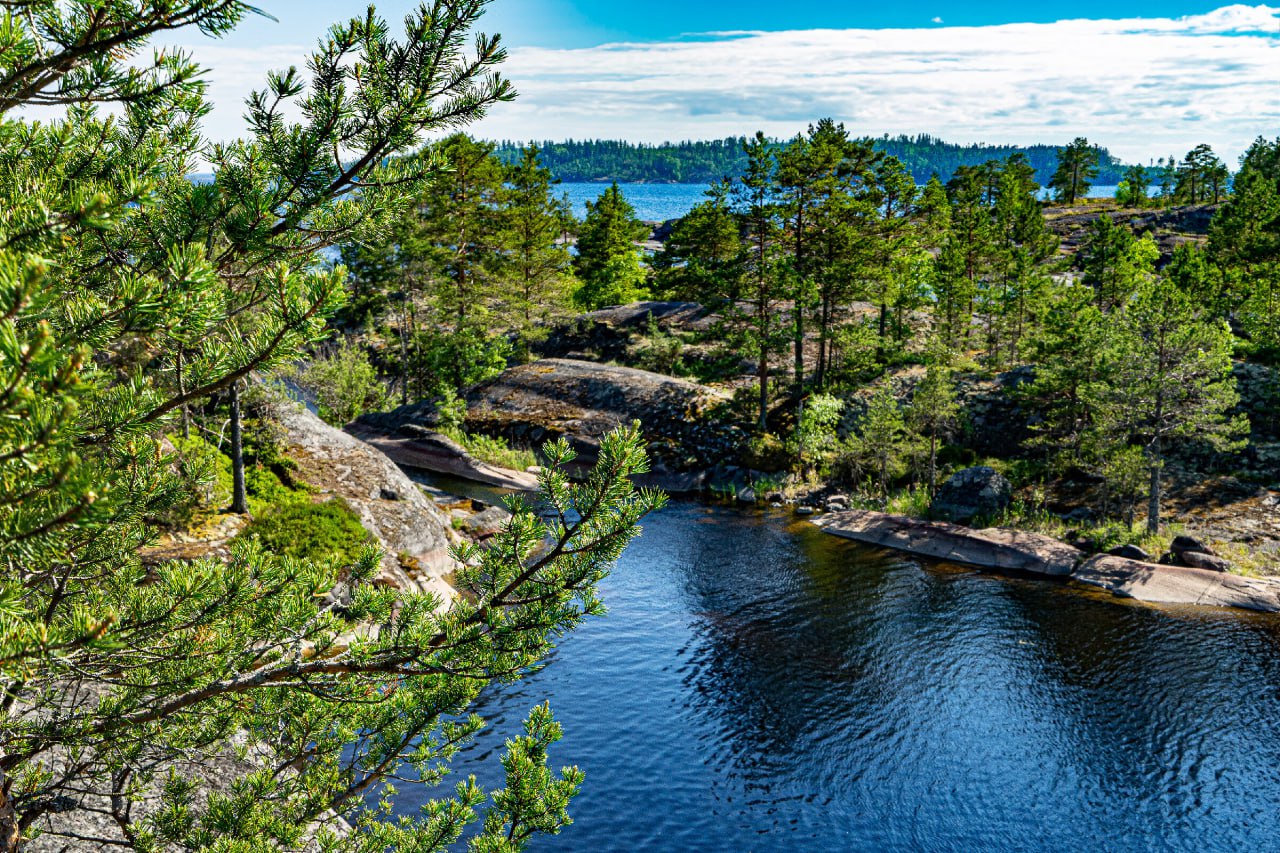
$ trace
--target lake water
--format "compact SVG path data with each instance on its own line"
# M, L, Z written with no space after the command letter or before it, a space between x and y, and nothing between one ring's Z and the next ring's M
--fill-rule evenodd
M498 786L497 752L531 707L548 697L567 734L551 755L553 767L575 762L586 772L585 788L571 809L576 822L559 837L537 841L536 850L628 851L1259 851L1280 849L1280 619L1220 612L1158 610L1048 582L997 577L952 567L928 566L832 538L780 511L744 511L680 502L653 516L602 588L611 613L565 639L545 670L513 686L490 690L478 708L492 727L454 766ZM430 792L401 786L400 807L410 812Z
M621 184L620 189L635 209L639 218L645 221L665 221L681 217L706 198L707 185L697 184ZM562 183L554 190L559 194L567 195L575 215L580 219L586 215L586 202L596 200L610 185L600 183ZM1090 196L1102 198L1113 198L1117 187L1101 186L1090 189Z

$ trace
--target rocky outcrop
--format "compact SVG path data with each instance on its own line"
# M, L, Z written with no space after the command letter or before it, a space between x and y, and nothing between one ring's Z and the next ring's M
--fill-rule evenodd
M1211 570L1149 563L1112 555L1099 555L1087 559L1084 552L1050 537L1009 529L974 530L942 522L931 522L861 510L829 515L814 522L827 533L866 544L898 550L919 556L986 569L1018 571L1065 578L1106 590L1116 595L1151 603L1227 607L1280 614L1280 579L1247 577Z
M682 330L704 331L717 317L699 303L685 302L640 302L586 313L553 327L545 339L532 346L533 351L541 358L588 358L592 360L626 362L635 336L646 332L651 320L664 330Z
M1072 576L1073 580L1105 589L1113 594L1152 603L1229 607L1271 613L1280 612L1280 584L1275 579L1251 578L1204 569L1150 564L1102 554L1087 561Z
M463 447L448 437L415 421L427 411L434 415L428 404L427 410L422 405L403 407L392 412L367 415L344 428L346 432L380 451L398 465L449 475L503 489L532 492L538 489L537 477L531 473L503 468L476 459Z
M380 581L408 591L432 591L450 600L454 594L444 578L456 568L449 552L455 538L448 517L385 454L353 436L331 426L301 406L282 405L277 415L285 430L289 456L297 462L297 475L320 494L342 497L359 517L362 525L380 542L384 553Z
M894 549L951 563L1059 577L1069 576L1085 558L1084 552L1052 538L1028 532L1006 529L975 530L943 522L932 522L862 510L852 510L826 516L813 522L828 533L865 544Z
M746 437L725 415L729 395L695 383L641 370L563 359L549 359L510 369L466 392L468 429L503 436L517 445L535 446L564 436L573 445L582 464L589 465L596 459L601 438L618 427L638 420L653 463L652 483L671 490L689 491L703 488L716 470L731 465Z
M960 471L948 479L938 491L931 505L931 514L940 519L966 524L977 518L991 518L1006 509L1011 502L1013 490L1010 481L989 466L979 466Z

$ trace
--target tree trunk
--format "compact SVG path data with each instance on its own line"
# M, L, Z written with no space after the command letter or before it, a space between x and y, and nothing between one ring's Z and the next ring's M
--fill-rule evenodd
M936 469L937 447L937 435L936 431L931 431L930 436L930 453L929 458L928 481L929 494L931 498L936 495Z
M1161 473L1162 467L1160 458L1157 454L1153 460L1150 471L1150 490L1148 510L1148 521L1147 525L1148 533L1152 535L1158 535L1160 528L1161 496Z
M0 771L0 853L16 853L20 849L21 839L21 825L11 795L11 788L12 782Z
M242 438L242 423L239 390L239 382L233 382L230 389L231 458L233 481L233 493L230 511L235 514L244 515L248 513Z
M802 396L804 384L804 330L803 311L800 300L798 298L793 311L794 325L794 373L795 393L797 397Z

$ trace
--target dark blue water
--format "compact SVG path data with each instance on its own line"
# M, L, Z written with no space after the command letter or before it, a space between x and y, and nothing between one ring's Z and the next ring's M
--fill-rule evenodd
M1208 611L1161 611L1052 584L919 564L829 538L787 516L678 504L653 517L602 589L612 612L564 641L547 669L519 684L488 693L480 709L492 728L454 767L495 786L498 750L532 706L548 697L567 734L552 756L554 767L576 762L586 773L585 788L571 810L577 822L561 836L537 842L534 849L600 851L1191 851L1280 850L1280 620ZM401 788L401 807L409 810L429 792Z
M706 199L705 193L708 187L701 184L621 184L620 189L635 209L639 218L645 221L665 221L683 216L697 204ZM597 200L609 185L600 183L563 183L557 186L556 192L567 195L575 215L580 219L586 215L586 202ZM1100 198L1114 197L1116 187L1092 187L1089 195Z

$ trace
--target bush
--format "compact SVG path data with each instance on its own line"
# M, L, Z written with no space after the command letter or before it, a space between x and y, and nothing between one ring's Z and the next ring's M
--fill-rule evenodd
M331 425L342 426L369 412L382 410L387 407L388 392L363 349L343 342L336 350L315 360L297 372L296 379L299 385L315 395L319 416Z
M341 499L333 499L323 503L300 503L288 505L269 512L251 522L239 536L244 537L257 537L266 550L275 554L302 559L331 561L344 565L352 564L357 560L362 549L374 541L362 526L357 516L347 503Z

